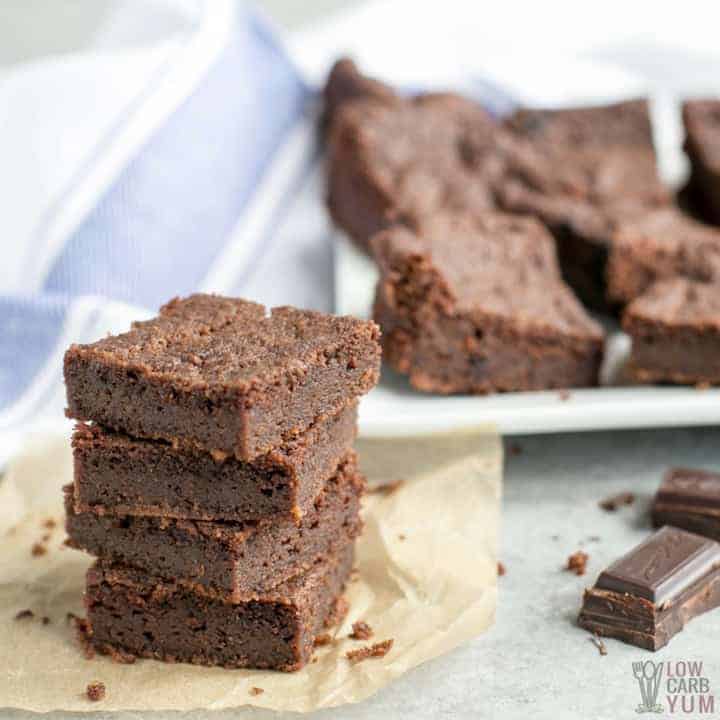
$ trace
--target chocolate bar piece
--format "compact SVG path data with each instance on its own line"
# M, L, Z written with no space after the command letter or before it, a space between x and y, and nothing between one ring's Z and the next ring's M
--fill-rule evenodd
M87 573L86 601L89 644L98 651L116 657L142 657L174 662L221 666L229 668L262 668L289 671L300 669L310 658L315 638L335 615L335 610L351 569L353 558L353 543L348 543L324 563L318 563L308 572L285 582L272 591L254 600L234 603L200 595L181 585L160 580L139 570L97 562Z
M669 525L656 531L653 535L601 573L593 588L586 590L578 622L580 626L596 634L617 639L653 651L660 649L694 617L720 605L720 543Z
M654 526L671 525L720 541L720 474L696 469L676 468L667 472L660 487L656 493L652 508L652 518Z
M379 330L375 323L287 307L274 308L269 314L264 306L239 299L199 294L167 303L155 319L135 323L129 332L85 345L72 345L65 354L64 367L69 417L97 423L135 437L164 440L176 446L191 445L213 452L216 457L233 454L239 460L251 460L300 435L321 421L338 413L378 383L380 361Z
M70 545L102 558L140 569L187 586L199 593L236 601L260 595L322 560L338 545L356 537L362 531L359 510L365 479L358 473L355 454L351 451L313 506L297 525L292 517L271 518L255 523L224 523L130 516L120 517L73 511L71 485L66 488L67 531Z
M297 521L307 512L352 445L356 431L356 403L339 413L317 424L311 430L249 463L231 456L214 458L210 453L189 447L174 448L168 443L138 439L95 425L78 424L73 437L74 471L74 507L79 512L90 511L99 514L154 516L195 520L247 522L272 515L293 516Z

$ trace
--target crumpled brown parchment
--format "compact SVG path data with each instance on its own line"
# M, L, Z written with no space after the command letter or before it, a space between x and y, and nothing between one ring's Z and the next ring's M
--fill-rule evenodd
M222 709L251 705L278 710L308 711L363 700L418 664L448 651L483 632L493 621L496 599L496 539L500 500L502 449L495 431L485 427L476 431L429 436L359 440L357 448L371 486L403 480L392 492L371 492L364 500L365 531L357 546L357 575L346 590L351 612L334 632L334 642L316 650L316 660L297 674L233 670L141 660L131 665L116 664L104 657L84 658L67 613L83 614L82 593L89 556L64 547L61 486L72 479L69 439L54 436L31 439L26 451L11 464L0 488L0 707L42 712L57 710L77 711ZM388 656L351 665L345 657L347 651L390 638L395 642ZM370 624L375 636L368 642L347 638L353 622L360 619ZM108 690L102 702L90 702L83 693L91 681L102 681ZM32 610L33 618L15 619L18 612ZM31 550L36 542L48 549L44 554ZM262 688L262 694L251 694L251 688Z

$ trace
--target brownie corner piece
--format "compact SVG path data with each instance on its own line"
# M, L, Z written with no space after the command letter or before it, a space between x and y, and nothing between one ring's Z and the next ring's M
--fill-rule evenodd
M675 278L657 283L629 304L624 312L622 326L632 339L632 347L629 364L631 374L639 382L661 382L696 385L720 384L720 285L693 281L685 278Z
M321 121L321 128L328 128L335 114L341 106L350 101L360 99L370 99L380 102L396 102L400 98L391 87L376 79L365 75L361 73L354 61L348 57L341 57L334 62L328 75L323 91L323 107Z
M373 314L383 329L383 347L386 361L399 372L408 375L414 388L439 393L479 393L597 385L604 340L602 328L589 316L560 277L552 238L537 220L490 212L480 215L437 215L425 218L415 231L396 226L373 237L372 246L381 271Z
M64 365L69 416L79 420L91 420L134 436L164 440L176 444L189 444L249 461L300 434L322 419L335 414L377 384L380 363L379 330L372 322L285 307L275 308L268 316L263 306L243 300L209 295L195 295L168 303L154 320L135 323L129 332L86 345L72 346L66 353Z
M230 603L196 594L187 588L121 565L96 562L87 572L86 593L87 618L90 630L89 640L94 648L101 653L233 668L273 669L289 672L301 669L310 659L314 640L332 613L347 581L353 562L353 543L348 543L321 563L255 600Z
M494 187L503 170L509 135L479 103L457 94L446 92L400 97L389 103L366 95L340 106L335 114L328 140L327 185L327 206L334 223L346 232L364 251L369 251L369 240L375 233L396 223L412 226L420 215L441 211L480 212L496 206Z

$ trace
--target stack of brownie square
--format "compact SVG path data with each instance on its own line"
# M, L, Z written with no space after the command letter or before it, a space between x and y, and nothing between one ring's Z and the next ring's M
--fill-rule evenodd
M65 488L68 543L99 558L86 574L87 640L93 648L118 658L149 657L162 660L224 666L297 670L308 661L315 637L332 618L353 562L354 542L361 529L359 506L364 485L353 450L358 398L377 383L380 362L379 333L374 323L285 307L267 312L261 304L207 295L168 302L154 320L135 323L129 332L87 345L73 345L64 357L69 416L78 420L74 435L74 484Z

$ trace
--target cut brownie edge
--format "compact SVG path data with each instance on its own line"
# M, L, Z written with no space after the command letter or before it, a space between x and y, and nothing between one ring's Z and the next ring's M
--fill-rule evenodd
M73 437L75 506L78 511L89 511L101 514L154 516L183 519L241 521L257 520L270 515L292 515L297 521L309 510L328 479L333 474L351 446L356 433L357 403L351 403L346 409L318 424L291 442L251 462L239 461L232 456L215 459L206 451L186 447L174 449L169 443L134 438L94 425L78 424Z
M654 284L649 290L629 304L623 316L623 329L632 337L632 348L627 373L639 382L663 382L679 384L720 384L720 285L696 283L680 277Z
M323 560L339 545L357 537L361 533L360 500L365 487L364 478L358 473L355 455L351 452L328 483L313 507L297 525L292 518L274 518L252 523L205 522L134 516L118 517L73 511L71 486L66 489L67 530L70 544L99 557L143 570L186 586L201 594L235 601L258 596Z
M314 639L322 630L345 587L353 562L353 543L348 543L325 562L317 565L308 572L285 583L263 597L251 601L231 604L197 595L180 585L165 582L144 573L121 566L96 563L88 570L86 600L90 644L103 654L120 653L137 657L231 668L250 668L295 671L307 663L312 653Z

